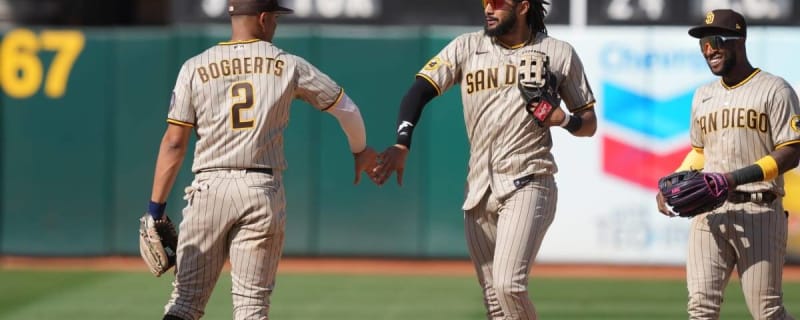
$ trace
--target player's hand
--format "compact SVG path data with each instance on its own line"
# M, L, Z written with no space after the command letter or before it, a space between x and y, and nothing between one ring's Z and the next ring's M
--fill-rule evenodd
M364 150L359 153L354 154L355 166L355 175L354 184L359 184L361 177L361 173L366 172L369 176L373 171L377 164L376 160L377 154L375 150L368 146Z
M673 217L678 216L678 214L671 210L667 204L663 196L659 191L656 198L659 212L664 215L669 217Z
M371 175L372 180L378 185L383 185L389 178L393 172L397 171L397 179L398 185L402 186L403 175L405 163L409 150L405 145L396 144L391 146L378 156L378 160L379 164L374 169Z

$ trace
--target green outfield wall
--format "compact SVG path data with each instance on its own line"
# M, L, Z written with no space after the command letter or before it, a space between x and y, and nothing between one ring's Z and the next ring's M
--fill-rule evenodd
M0 255L50 255L81 256L137 254L138 221L149 199L156 154L164 131L171 90L182 61L229 37L229 28L220 24L155 28L57 29L17 28L0 31ZM579 54L597 99L598 131L594 138L576 138L557 128L552 130L559 188L558 212L536 259L548 262L681 264L685 261L689 219L666 219L658 213L654 199L657 178L673 167L658 152L689 149L688 137L683 145L675 144L675 137L688 136L689 98L698 85L715 79L698 51L696 39L688 37L684 27L631 27L578 29L554 26L549 33L572 44ZM392 181L379 188L367 180L353 186L353 160L344 135L334 118L300 102L294 103L284 145L290 167L285 173L288 223L285 251L286 255L329 256L466 257L461 205L467 168L468 150L458 87L429 103L416 132L402 188ZM275 44L308 60L333 77L359 105L366 124L369 143L380 150L393 143L398 105L418 70L456 35L479 28L292 25L278 28ZM800 88L800 65L786 64L800 45L800 38L794 28L752 27L748 41L749 57L755 65L786 78L795 88ZM789 261L800 261L800 170L787 172L785 206L789 212ZM168 201L168 212L175 221L181 218L183 188L192 180L189 155ZM651 134L649 123L681 124L660 136Z
M0 193L0 253L32 255L83 255L136 254L138 221L149 197L156 154L166 124L165 119L170 95L181 62L229 36L227 27L197 27L168 29L94 29L81 30L5 29L0 47L0 84L3 94L0 110L2 137L2 189ZM428 107L425 122L437 125L437 136L430 135L430 125L419 129L402 188L390 183L380 189L367 180L353 186L353 162L345 137L334 118L321 113L302 102L294 103L285 148L290 168L285 173L288 217L286 255L465 256L460 207L466 170L467 145L457 92L451 92ZM392 143L398 104L419 67L450 39L425 37L421 28L352 29L345 27L281 27L274 42L286 50L304 57L334 78L359 105L367 126L369 143L381 149ZM192 180L189 155L167 204L172 219L180 219L182 188Z

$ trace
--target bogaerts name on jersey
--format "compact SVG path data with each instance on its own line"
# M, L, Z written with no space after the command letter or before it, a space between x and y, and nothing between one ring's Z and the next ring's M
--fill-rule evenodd
M752 109L740 108L729 108L707 114L698 118L696 122L704 135L721 129L734 128L744 128L757 130L765 134L769 129L769 118L766 113L762 113Z
M242 58L237 58L227 59L216 62L212 62L205 66L198 67L196 70L202 82L206 83L211 79L216 79L223 76L230 76L246 74L268 74L272 73L276 76L282 76L285 62L279 59L268 57L246 57Z

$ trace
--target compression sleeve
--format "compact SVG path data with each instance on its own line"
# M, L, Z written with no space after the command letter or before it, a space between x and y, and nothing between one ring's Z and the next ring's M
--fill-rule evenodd
M346 136L352 153L361 153L366 147L366 132L364 123L358 107L345 93L343 95L339 102L334 106L326 111L337 119Z
M416 77L415 81L402 100L398 116L397 127L397 136L396 143L403 145L410 149L411 145L413 131L421 116L424 107L429 102L437 95L437 89L428 81L421 77Z

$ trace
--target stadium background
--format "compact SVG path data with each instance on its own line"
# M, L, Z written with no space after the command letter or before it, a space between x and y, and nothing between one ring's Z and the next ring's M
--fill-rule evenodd
M0 277L0 320L73 319L157 319L169 292L171 274L155 280L145 269L136 251L138 220L149 196L156 154L166 123L167 104L181 62L229 35L223 0L0 0ZM555 0L547 19L551 35L573 43L582 58L598 100L599 130L592 139L575 139L555 129L553 151L562 170L556 176L561 192L557 216L547 235L531 280L531 294L543 319L685 319L686 288L683 279L688 219L667 219L656 212L654 199L656 178L673 170L688 149L688 122L691 94L700 83L714 80L686 29L712 8L733 8L744 12L751 24L748 52L752 62L800 87L800 69L792 55L799 50L800 5L790 0ZM458 90L453 90L429 104L416 135L403 186L352 185L352 159L336 121L301 102L295 103L286 136L288 220L286 246L271 314L276 319L482 319L480 291L470 266L463 238L460 206L468 154ZM339 82L362 109L371 145L381 149L392 143L398 104L419 68L457 34L481 29L482 15L478 0L280 0L297 13L282 18L274 43L311 61ZM788 195L783 202L791 212L789 263L800 264L800 170L786 174ZM207 308L207 319L230 319L230 276L223 275ZM725 295L722 319L750 319L736 280ZM786 268L784 289L788 310L800 311L800 267ZM191 180L188 158L167 206L170 216L180 220L181 190Z
M0 0L0 228L0 267L12 257L137 257L137 222L149 195L158 144L164 129L168 100L182 61L228 36L223 0L132 0L118 1ZM681 266L685 259L688 220L663 218L654 205L656 178L674 169L688 150L688 119L692 92L700 84L714 79L686 30L712 8L729 7L742 11L750 21L748 53L753 65L782 76L799 89L800 69L792 55L800 50L800 5L791 0L555 0L548 18L550 34L573 44L581 56L598 100L599 130L593 139L575 139L555 129L554 153L561 169L556 177L560 190L558 213L539 254L540 263ZM286 178L288 223L285 256L321 257L465 260L466 256L460 212L468 153L459 94L453 89L427 106L408 164L404 186L351 185L351 157L336 121L301 102L295 103L285 139L289 165ZM443 0L284 0L298 14L282 18L274 43L305 58L336 79L359 105L366 122L369 143L380 150L393 142L397 106L419 67L459 33L480 29L482 17L479 1ZM791 212L789 262L800 263L800 170L787 173L786 208ZM178 221L183 203L180 192L192 179L187 159L168 204L168 213Z

